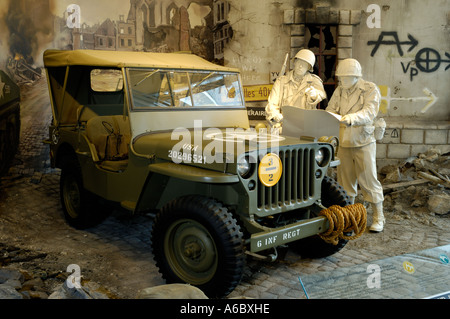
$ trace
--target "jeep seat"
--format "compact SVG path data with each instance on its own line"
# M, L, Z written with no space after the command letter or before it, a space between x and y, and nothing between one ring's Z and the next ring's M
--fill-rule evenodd
M97 152L97 156L100 161L120 161L128 159L128 150L131 139L129 121L128 123L128 118L121 115L113 115L111 116L97 116L89 119L86 125L86 135L89 141L94 145Z

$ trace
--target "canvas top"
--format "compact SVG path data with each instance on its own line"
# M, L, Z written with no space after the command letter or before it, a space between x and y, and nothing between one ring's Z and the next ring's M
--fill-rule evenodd
M91 50L52 50L44 51L44 63L45 67L55 67L79 65L86 66L109 67L115 67L119 68L126 67L164 68L185 69L210 70L230 72L239 72L238 69L220 66L210 62L200 57L193 54L183 53L161 53L139 52L115 51Z

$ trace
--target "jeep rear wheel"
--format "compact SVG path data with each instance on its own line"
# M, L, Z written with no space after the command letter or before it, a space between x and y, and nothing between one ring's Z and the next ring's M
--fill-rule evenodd
M348 240L340 239L337 245L325 242L318 235L302 239L293 243L292 246L302 257L321 258L329 256L339 251L347 244ZM338 205L344 207L351 204L350 199L345 190L333 179L327 176L325 176L322 182L321 189L322 198L321 199L323 206L328 207L335 205Z
M152 230L152 249L157 266L168 283L176 283L183 282L196 286L210 297L222 297L228 295L239 283L242 275L245 262L242 235L240 228L230 212L217 201L199 196L187 196L175 200L167 204L156 216Z
M86 190L83 186L81 171L78 161L73 154L73 156L67 156L63 159L60 182L60 197L64 215L67 222L72 226L79 229L83 229L95 226L103 220L106 216L106 211L97 205L94 195Z

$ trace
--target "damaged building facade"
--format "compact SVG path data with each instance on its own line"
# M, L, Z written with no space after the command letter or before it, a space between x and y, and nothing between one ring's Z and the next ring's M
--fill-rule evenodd
M191 52L210 60L214 59L212 27L212 2L204 0L200 1L185 0L181 1L146 0L130 0L130 6L126 15L118 13L117 17L111 17L96 25L81 24L79 28L72 28L67 26L66 22L71 12L65 11L61 17L55 16L55 25L56 35L53 43L55 48L107 50L128 51L171 52L178 52L182 51Z
M129 0L125 9L97 24L90 25L82 21L80 28L68 28L67 23L68 13L65 7L55 7L52 0L41 0L30 4L24 0L7 2L0 12L0 25L4 31L0 40L3 65L16 82L32 82L41 78L42 51L47 48L171 52L188 51L215 62L240 69L250 120L264 120L264 110L271 88L281 70L287 54L288 70L292 67L292 58L301 48L308 48L316 54L317 62L313 72L322 78L329 99L336 87L335 70L339 61L351 57L361 62L365 77L379 86L382 96L382 103L379 115L385 118L388 126L383 140L378 143L377 154L379 165L405 159L428 150L432 145L444 154L450 151L449 121L450 115L448 104L450 96L448 85L450 78L450 4L448 0L412 0L387 3L375 0L291 0L283 1L261 0L257 2L248 0ZM100 5L94 4L90 7L82 7L82 12L95 9ZM326 108L327 99L319 107Z
M450 117L448 84L450 79L450 3L445 0L416 0L385 2L373 0L288 1L278 2L267 0L259 1L257 6L250 0L229 0L230 8L227 19L233 31L233 36L224 50L224 59L226 66L240 67L251 119L256 120L265 118L263 111L271 86L279 74L287 53L292 68L292 58L301 48L308 48L314 52L317 60L314 72L322 78L329 99L336 85L334 73L337 63L346 58L354 58L361 62L365 78L379 85L382 96L382 102L379 115L387 121L387 129L383 140L377 144L377 164L381 165L402 160L426 151L432 146L444 153L450 152Z

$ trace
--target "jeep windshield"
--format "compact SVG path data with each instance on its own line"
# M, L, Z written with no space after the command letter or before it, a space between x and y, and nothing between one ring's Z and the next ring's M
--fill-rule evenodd
M209 71L173 70L163 69L139 69L129 68L128 72L132 102L132 107L134 110L159 109L176 108L180 109L193 108L240 108L244 107L244 103L238 74L229 72Z

